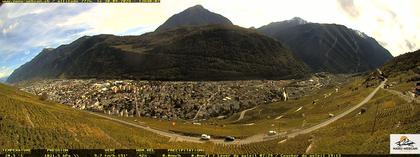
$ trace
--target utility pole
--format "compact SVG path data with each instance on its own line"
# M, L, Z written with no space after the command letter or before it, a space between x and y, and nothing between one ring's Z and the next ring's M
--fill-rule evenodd
M140 117L141 116L139 110L138 103L138 99L139 89L136 85L135 87L135 91L134 89L135 93L135 103L136 113L137 117Z
M374 132L375 131L375 127L377 119L378 111L379 107L379 103L376 103L376 110L375 114L374 121L371 133L372 136Z

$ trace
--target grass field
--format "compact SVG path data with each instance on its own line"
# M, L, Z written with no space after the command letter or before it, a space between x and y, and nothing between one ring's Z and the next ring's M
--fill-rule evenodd
M396 76L389 79L389 82L393 84L393 87L389 88L402 92L411 91L415 88L416 81L409 80L418 75L412 71L409 71L405 73L399 73L401 74L397 75Z

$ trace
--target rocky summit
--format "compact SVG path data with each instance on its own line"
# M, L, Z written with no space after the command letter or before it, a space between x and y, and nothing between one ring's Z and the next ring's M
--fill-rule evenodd
M223 16L205 9L204 7L200 5L196 5L196 6L191 7L179 13L172 16L165 22L156 29L156 31L164 31L170 29L176 28L182 26L196 26L214 24L225 24L232 25L232 23L230 20Z

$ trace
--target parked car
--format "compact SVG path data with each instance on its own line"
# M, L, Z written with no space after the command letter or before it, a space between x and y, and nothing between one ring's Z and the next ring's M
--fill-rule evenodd
M209 136L211 135L203 134L201 136L201 140L210 140L211 137Z
M234 141L235 139L235 137L231 136L226 136L225 139L225 141Z
M268 135L273 136L271 135L276 135L278 133L276 131L270 130L268 133Z

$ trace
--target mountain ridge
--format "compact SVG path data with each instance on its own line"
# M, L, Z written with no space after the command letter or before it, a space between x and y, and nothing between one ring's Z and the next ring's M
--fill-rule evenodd
M359 31L350 29L342 25L312 23L298 17L279 22L274 22L256 29L247 29L233 25L230 20L218 14L209 11L200 5L196 5L172 16L154 32L146 33L139 36L119 36L104 34L90 37L84 36L69 44L62 45L54 49L45 49L32 60L15 70L9 78L7 82L14 82L29 79L58 78L115 78L161 80L211 80L254 79L276 79L299 78L307 74L308 69L313 72L350 73L364 72L379 67L393 56L389 52L378 44L376 40ZM202 13L217 19L202 17ZM38 70L27 70L35 66Z
M300 78L307 74L307 69L303 62L295 58L292 52L280 43L255 31L231 25L208 25L204 26L186 26L166 31L149 33L139 36L126 36L100 35L89 37L82 37L70 44L60 46L53 50L44 49L39 55L13 72L7 82L17 82L30 79L59 78L91 78L116 79L120 78L131 79L164 80L226 80Z
M344 25L332 24L324 24L305 22L301 22L295 18L293 19L269 24L258 28L258 31L266 35L274 38L286 45L295 53L297 57L301 59L310 67L313 72L319 72L323 71L335 73L353 73L362 72L374 69L380 66L393 57L393 56L374 39L359 31L348 28Z

